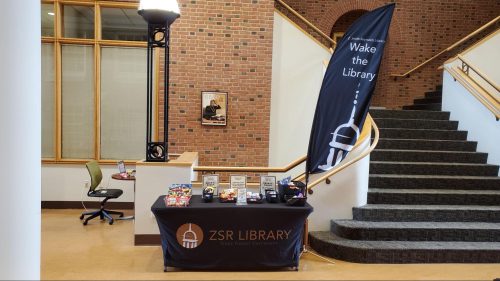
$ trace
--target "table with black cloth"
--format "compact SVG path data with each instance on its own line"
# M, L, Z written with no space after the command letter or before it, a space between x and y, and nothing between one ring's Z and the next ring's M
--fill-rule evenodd
M196 195L191 198L190 206L186 207L167 207L164 200L166 196L160 196L151 208L158 222L164 259L164 269L171 267L190 269L222 269L231 270L254 269L264 269L290 267L297 269L299 261L305 222L307 217L314 209L308 204L302 207L294 206L287 206L283 203L270 203L239 205L232 203L219 203L215 197L213 202L203 203L201 196Z

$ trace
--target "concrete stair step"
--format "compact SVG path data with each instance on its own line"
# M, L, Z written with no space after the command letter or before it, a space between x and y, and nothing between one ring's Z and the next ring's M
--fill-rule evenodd
M376 149L386 149L409 150L422 150L445 151L464 151L475 152L477 147L477 142L468 141L452 140L435 140L413 139L400 139L380 138Z
M441 103L442 101L441 97L424 97L426 98L414 99L414 104L434 104Z
M423 150L411 150L389 149L376 149L370 153L370 157L371 161L393 161L416 162L442 162L465 163L486 163L488 155L488 153L460 151L445 151Z
M441 103L430 103L426 104L418 104L403 106L403 110L426 110L437 111L441 110Z
M499 166L486 164L455 163L451 163L445 162L446 163L424 162L404 162L382 161L370 161L370 173L377 174L394 174L396 171L398 174L413 175L444 175L467 176L498 176Z
M393 204L400 205L404 204L419 205L472 205L495 206L500 206L500 190L467 190L433 189L394 189L370 188L368 191L368 204Z
M461 176L452 176L440 175L436 176L426 175L410 175L388 174L370 174L369 179L369 188L401 189L441 189L464 190L500 190L500 178L498 177Z
M472 222L377 222L349 220L331 220L331 232L338 236L346 239L355 240L390 241L455 241L478 242L500 242L500 224L496 223Z
M479 222L500 223L500 206L452 205L403 205L381 204L369 204L362 206L353 208L353 219L361 221L379 221L422 222Z
M438 120L414 119L407 119L385 118L374 118L377 125L381 128L394 128L417 129L426 129L449 130L457 130L458 126L458 121Z
M417 119L438 120L449 120L450 114L449 112L438 111L418 110L400 110L378 109L370 109L370 113L372 117L377 118L388 118L411 119Z
M342 238L329 231L324 231L320 232L310 232L309 237L309 241L312 248L320 254L333 258L351 262L364 263L390 263L394 264L411 263L496 263L500 262L500 243L496 242L455 242L431 241L427 242L415 241L386 241L352 240Z
M466 140L467 136L467 131L449 130L425 129L394 128L388 128L380 127L379 129L381 138L386 138L409 139L422 139L445 140Z
M430 92L425 92L425 97L428 98L442 98L442 91L428 91Z

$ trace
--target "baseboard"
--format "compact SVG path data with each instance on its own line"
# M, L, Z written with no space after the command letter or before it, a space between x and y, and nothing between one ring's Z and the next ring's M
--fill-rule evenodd
M134 238L134 245L137 246L154 246L161 245L161 238L159 234L141 234L137 235L137 233Z
M41 208L44 209L83 209L82 202L80 201L41 201ZM134 209L134 202L115 202L107 201L106 204L106 209L111 209L130 210ZM85 207L91 209L100 209L100 202L94 201L84 201Z

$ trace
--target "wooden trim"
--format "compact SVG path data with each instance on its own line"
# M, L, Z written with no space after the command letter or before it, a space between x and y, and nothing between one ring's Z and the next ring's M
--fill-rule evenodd
M97 5L104 8L121 8L134 9L138 9L139 5L139 3L135 2L119 2L97 1Z
M305 35L322 47L327 50L331 49L327 46L326 46L321 42L313 36L308 32L301 27L296 23L293 21L280 11L276 9L275 8L275 12L282 16L282 17L292 25L302 32Z
M63 19L63 10L60 3L56 1L55 3L54 1L55 9L55 38L57 39L62 37Z
M41 208L44 209L83 209L82 201L41 201ZM110 201L106 203L106 209L130 210L134 210L134 202L114 202ZM100 201L84 201L85 207L89 209L100 209Z
M62 44L68 45L72 44L85 45L95 45L95 39L91 39L75 38L59 38L56 40Z
M461 44L487 28L495 23L500 20L500 16L498 16L492 20L473 32L463 38L450 46L447 49L448 51L453 49L460 45Z
M284 1L280 0L274 0L277 2L286 9L290 12L296 16L308 26L313 29L313 30L319 34L325 39L330 42L333 46L336 46L337 43L334 40L324 33L318 28L313 24L310 22L287 4Z
M338 166L332 169L331 171L327 172L322 176L316 180L308 184L308 189L312 195L312 189L319 184L335 174L343 170L362 159L368 155L374 150L378 143L379 139L379 131L378 127L370 115L368 114L366 119L364 128L368 128L366 131L371 131L372 126L375 133L374 139L372 143L369 148L356 157L344 163L342 163ZM371 124L371 127L366 125ZM362 139L362 137L359 138Z
M141 41L132 41L112 40L98 40L98 43L103 46L108 46L127 47L136 47L146 48L147 46L147 42Z
M55 81L56 87L56 96L55 100L56 104L56 125L55 134L56 140L55 138L56 148L56 160L62 159L62 63L61 59L62 53L62 46L56 42L55 46L56 50L56 67L55 65L56 71Z
M224 172L284 172L288 171L302 163L307 159L307 156L303 156L298 158L290 163L286 166L278 167L226 167L222 166L218 167L219 166L198 166L193 168L193 171L203 172L213 172L217 171Z
M101 29L102 31L101 24L101 13L100 8L97 2L96 2L94 6L94 37L95 41L102 39L101 34Z
M60 3L64 5L68 5L83 6L91 6L91 7L95 6L95 0L56 0Z
M161 238L160 234L135 234L134 237L134 245L137 246L154 246L161 245Z
M57 40L53 37L42 36L41 41L43 43L53 43Z
M100 97L101 91L100 75L101 61L101 51L100 47L97 42L94 47L94 98L95 102L94 109L95 110L94 115L94 145L95 159L99 160L101 158L100 153L101 128L101 95Z
M41 161L42 164L58 164L56 165L63 164L61 165L70 164L74 164L81 165L96 159L62 159L58 160L45 158L42 158ZM120 160L104 160L100 159L99 161L98 159L98 163L102 165L116 165L118 161L122 161ZM136 165L136 164L138 160L123 160L126 165Z
M441 55L445 53L450 51L463 43L495 23L500 19L500 16L498 16L492 20L484 25L477 29L473 32L459 40L445 49L415 67L406 72L402 74L392 74L389 76L394 77L407 77L413 72L417 70L435 59Z
M415 67L405 73L401 74L392 74L389 76L394 77L407 77L413 72L419 69L428 63L432 61L443 54L447 52L447 50L445 49L438 53L433 56Z

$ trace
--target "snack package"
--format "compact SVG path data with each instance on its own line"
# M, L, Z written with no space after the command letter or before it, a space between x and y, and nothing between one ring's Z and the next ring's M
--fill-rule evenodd
M165 199L166 206L185 207L189 205L189 203L192 193L192 185L190 184L173 184L173 185L169 187L168 193Z
M236 201L237 193L237 189L229 188L231 189L225 189L219 194L219 198L221 202L234 202Z

